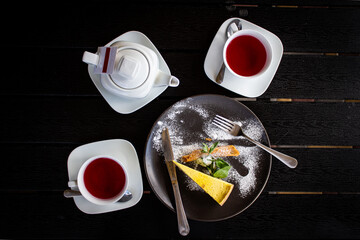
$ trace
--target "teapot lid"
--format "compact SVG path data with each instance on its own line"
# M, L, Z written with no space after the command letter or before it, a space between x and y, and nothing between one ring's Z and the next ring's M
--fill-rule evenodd
M136 88L143 84L147 80L150 70L149 63L147 59L144 54L137 50L133 48L127 48L118 51L116 55L114 71L110 76L114 83L120 87L127 89L131 89Z

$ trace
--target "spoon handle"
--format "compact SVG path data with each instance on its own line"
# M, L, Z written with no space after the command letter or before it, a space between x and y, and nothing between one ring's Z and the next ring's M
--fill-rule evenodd
M69 198L77 197L78 196L82 196L81 192L79 191L68 189L66 189L63 194L64 194L64 197ZM131 192L127 190L126 190L124 194L121 199L118 200L118 202L126 202L132 199L132 197L133 197Z
M219 71L217 76L216 77L216 81L219 85L220 84L223 82L225 70L225 65L223 62L222 65Z
M286 165L291 168L296 168L298 161L294 158L282 153L277 151L262 144L252 139L244 134L245 137L251 142L255 144L263 149L277 158Z
M78 191L68 189L63 192L65 193L63 193L66 198L71 198L77 196L81 196L82 194Z

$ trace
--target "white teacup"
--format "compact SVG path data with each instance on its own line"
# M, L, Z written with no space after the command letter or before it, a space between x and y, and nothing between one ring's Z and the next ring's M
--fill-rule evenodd
M84 198L91 202L98 205L106 205L114 203L120 200L124 195L127 190L128 184L128 176L125 168L120 161L110 156L100 155L101 156L96 156L89 159L81 166L77 177L77 181L68 181L68 187L77 187Z
M105 53L104 47L99 48L99 50L96 54L85 51L83 55L83 62L96 66L94 73L101 74L101 82L104 88L116 95L118 95L135 98L143 98L149 93L152 87L163 86L177 87L179 84L179 80L175 77L163 72L159 68L159 59L155 52L147 47L136 43L123 41L119 41L112 44Z
M272 51L271 46L265 36L255 30L247 29L237 31L227 39L223 49L223 60L226 67L233 75L239 78L245 78L252 77L260 75L266 71L270 65L272 58Z

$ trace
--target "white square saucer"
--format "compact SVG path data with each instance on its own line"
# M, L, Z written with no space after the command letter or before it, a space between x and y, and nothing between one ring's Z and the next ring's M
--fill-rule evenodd
M252 23L240 18L232 18L225 21L221 26L215 36L211 44L205 59L204 66L205 72L209 79L217 84L215 80L219 70L223 62L222 55L223 57L223 48L227 39L225 36L226 28L231 21L235 19L240 19L242 24L242 29L252 29L261 33L269 41L272 51L273 59L268 69L263 73L258 76L251 77L244 79L240 79L232 74L226 69L223 82L219 85L229 90L246 97L258 97L264 93L270 84L276 72L281 60L283 53L283 46L281 40L274 34Z
M119 160L127 170L129 179L128 190L133 194L133 198L126 202L118 202L108 205L97 205L90 202L82 196L78 196L73 198L76 205L82 212L89 214L96 214L114 211L128 208L133 206L138 203L142 196L143 192L143 186L139 160L135 149L131 143L126 140L118 139L113 139L111 140L107 140L85 144L74 149L70 154L68 158L68 167L69 181L76 180L80 168L85 161L93 156L102 155L106 155L111 156ZM72 190L78 190L78 187L73 187Z
M94 83L98 90L102 95L110 106L117 112L123 114L128 114L133 112L141 108L153 100L166 90L168 86L161 86L153 87L145 98L130 98L123 96L118 96L111 93L102 86L100 79L100 74L94 74L95 65L89 65L88 70L90 77ZM130 31L121 35L113 40L104 46L109 46L113 43L119 41L125 41L137 43L147 47L151 49L155 52L158 57L159 61L159 69L162 71L171 75L170 71L165 61L158 50L154 45L143 33L136 31Z

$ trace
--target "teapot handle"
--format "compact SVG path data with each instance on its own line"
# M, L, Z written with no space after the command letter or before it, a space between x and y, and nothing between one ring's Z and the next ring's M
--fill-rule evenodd
M157 75L156 80L154 83L154 86L166 86L175 87L179 86L180 81L179 80L179 79L174 76L170 75L159 70Z
M97 65L99 61L99 55L85 51L82 58L82 61L88 64Z

